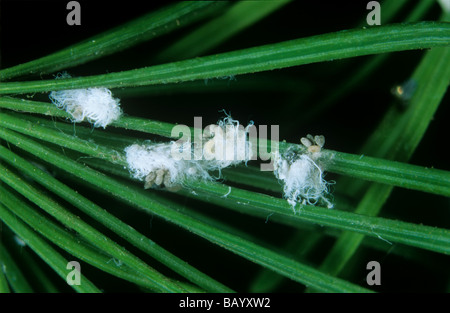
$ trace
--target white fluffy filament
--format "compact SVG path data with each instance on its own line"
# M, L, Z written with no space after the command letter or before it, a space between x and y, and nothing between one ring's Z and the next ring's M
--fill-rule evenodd
M321 201L326 204L328 208L332 208L333 204L325 197L328 193L328 184L323 178L323 172L319 165L306 153L297 155L289 151L283 155L277 153L275 157L275 169L274 174L283 184L283 195L291 205L295 211L295 207L297 203L314 205Z
M149 143L141 145L135 144L128 146L125 150L128 167L133 177L139 180L145 180L145 188L149 188L155 185L169 187L175 186L181 184L186 178L197 179L203 179L208 180L212 178L201 163L195 160L177 160L172 157L172 146L174 142L169 143Z
M111 91L106 88L89 88L85 89L76 89L70 90L52 91L49 95L49 97L54 104L59 108L64 110L71 115L72 121L76 122L87 121L91 123L96 127L102 127L104 128L120 117L122 113L120 106L119 99L113 97ZM67 78L71 76L67 74L62 74L57 77L57 79Z
M243 162L247 162L251 158L250 144L247 138L247 132L241 125L239 128L239 122L228 117L213 126L212 124L202 141L202 148L200 158L196 155L196 150L190 141L180 144L179 142L161 143L152 143L148 142L142 145L134 144L126 148L125 151L129 170L134 178L145 181L145 188L150 188L153 186L164 186L169 188L181 185L185 179L198 180L214 180L210 173L211 171L219 171L219 176L222 169L232 165L236 165ZM184 156L182 159L180 155Z
M206 132L204 135L208 140L203 146L203 157L205 160L209 160L213 167L217 167L219 169L249 161L252 157L252 148L251 143L248 139L248 129L252 124L251 124L245 128L237 121L228 116L216 124L218 125L210 125Z

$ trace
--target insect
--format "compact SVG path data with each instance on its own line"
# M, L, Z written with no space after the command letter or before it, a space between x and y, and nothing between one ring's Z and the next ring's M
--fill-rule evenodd
M333 203L328 199L329 192L328 187L330 184L324 178L323 170L319 164L317 164L315 160L318 155L310 151L307 153L299 151L294 147L290 147L281 154L277 151L275 156L274 173L275 177L283 183L283 196L293 208L295 214L297 204L308 205L314 205L318 204L325 205L329 208L333 208ZM324 140L323 136L315 136L309 135L301 141L310 148L314 147L312 150L317 152L323 146Z
M300 140L303 145L309 149L307 150L311 153L316 153L320 152L323 147L325 143L325 137L322 135L317 135L313 137L310 133L306 137L302 137Z
M172 187L172 184L170 174L168 170L161 168L156 170L149 173L145 178L145 183L144 188L147 189L151 188L155 183L158 187L164 184L165 187Z
M414 94L417 88L417 82L413 79L409 79L401 84L394 86L391 90L392 95L398 100L402 108L406 108L406 107Z
M113 98L111 91L106 88L89 88L85 89L75 89L54 91L50 92L49 97L52 102L59 108L64 110L71 115L72 122L78 122L87 121L94 125L94 127L101 127L106 128L107 125L120 118L122 114L122 111L120 107L120 100L116 98ZM64 79L71 78L71 76L65 72L57 75L56 79Z
M27 246L26 242L21 238L19 236L15 235L14 238L14 239L18 246L19 245L20 247L24 247Z

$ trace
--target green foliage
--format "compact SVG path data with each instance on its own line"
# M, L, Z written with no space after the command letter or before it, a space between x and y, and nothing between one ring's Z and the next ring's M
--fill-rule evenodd
M389 276L403 270L423 282L433 277L433 290L443 292L449 282L450 233L447 213L450 181L446 155L440 163L440 142L433 137L443 122L445 94L450 81L450 26L447 13L439 17L439 5L427 0L409 10L404 1L384 1L383 26L355 27L337 31L303 32L294 30L281 35L256 40L253 47L247 46L246 38L275 27L276 18L289 20L296 5L288 1L260 3L243 1L232 5L224 2L183 2L163 7L52 54L0 70L0 211L1 251L0 292L56 292L63 291L92 292L124 290L166 292L270 292L285 291L354 292L428 290L422 286L383 277L382 287L365 285L366 262L378 259ZM334 209L298 204L295 211L281 195L282 188L271 173L261 172L257 162L224 170L218 182L186 181L181 191L144 190L142 183L131 180L123 150L127 145L144 140L169 141L173 127L201 115L212 122L220 117L220 109L231 110L234 118L255 120L255 124L279 124L282 137L278 143L281 150L294 146L300 149L299 138L311 132L324 133L331 149L322 149L321 160L334 181ZM94 87L110 87L115 96L119 95L125 115L104 130L91 128L89 124L72 125L69 115L46 100L49 91ZM121 63L128 52L141 54L142 67L113 72L102 68L102 74L92 75L88 67L104 66L103 59ZM399 103L388 94L394 73L399 80L411 79L418 85L410 100ZM82 265L82 285L66 285L67 261L78 260ZM174 41L157 49L149 67L144 44L167 37ZM80 69L76 78L55 80L49 75L69 68ZM400 75L390 68L401 63ZM259 141L260 148L273 142ZM372 113L364 114L360 107L365 107ZM27 245L18 247L18 237ZM223 27L235 21L232 28Z

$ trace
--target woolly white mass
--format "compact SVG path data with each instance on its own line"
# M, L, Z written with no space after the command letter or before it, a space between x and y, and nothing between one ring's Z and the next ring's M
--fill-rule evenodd
M144 188L159 186L170 188L182 185L185 179L200 180L213 180L210 171L219 171L224 168L250 160L253 156L251 144L247 136L250 125L245 128L230 116L207 128L202 136L201 152L194 148L190 141L184 142L155 143L147 142L141 145L133 144L125 149L128 167L133 177L145 182ZM333 205L328 198L328 182L324 180L322 167L316 162L320 156L320 150L325 140L323 136L314 136L308 135L306 139L302 138L306 148L304 152L293 148L288 148L282 155L279 151L273 152L274 162L274 175L283 185L283 194L295 212L295 207L298 203L313 205L320 203L332 209Z
M251 122L245 129L238 121L233 119L229 115L227 117L217 123L217 125L210 125L209 129L205 132L204 136L207 140L203 147L203 158L206 160L213 160L218 168L225 168L231 165L236 165L244 161L246 162L253 157L251 142L247 139L248 133L248 128L254 125Z
M216 179L211 176L210 172L215 171L219 171L219 178L221 169L249 160L251 155L250 143L247 138L247 130L240 126L238 121L231 119L231 117L227 117L216 125L212 125L202 138L202 144L201 155L196 155L196 150L190 141L182 143L177 142L161 143L155 143L147 142L143 144L135 144L128 146L125 150L128 167L133 177L137 179L145 182L144 188L150 188L154 186L164 186L170 188L182 185L185 179L200 180L211 180ZM180 159L179 155L186 156Z
M157 144L149 142L141 145L135 144L127 147L125 150L128 167L133 177L139 180L145 180L145 188L149 188L155 185L159 186L172 187L181 183L188 177L191 179L204 179L208 180L212 178L201 162L192 159L188 160L183 159L179 160L174 159L172 155L172 149L175 142ZM185 148L191 149L191 146Z
M274 159L274 174L283 184L283 195L294 209L297 203L314 205L321 201L326 204L328 208L332 208L333 204L325 197L328 195L328 182L323 179L323 171L319 165L314 160L317 156L310 153L296 153L293 149L289 149L282 154L276 151Z
M75 122L80 122L85 120L91 123L96 127L105 127L119 118L122 113L120 106L119 99L113 97L111 91L106 88L88 88L86 89L77 89L69 90L53 91L49 94L49 98L58 108L63 109L72 116L72 120ZM70 75L64 73L57 76L58 79L70 78Z

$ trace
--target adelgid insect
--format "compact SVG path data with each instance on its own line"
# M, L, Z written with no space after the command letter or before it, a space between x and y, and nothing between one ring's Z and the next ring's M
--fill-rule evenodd
M79 122L86 121L94 125L94 127L105 127L121 117L122 113L119 99L113 97L111 91L106 88L89 88L85 89L74 89L68 90L52 91L49 95L50 100L59 108L64 110L71 115L72 122ZM72 77L65 72L57 75L56 79L64 79Z

